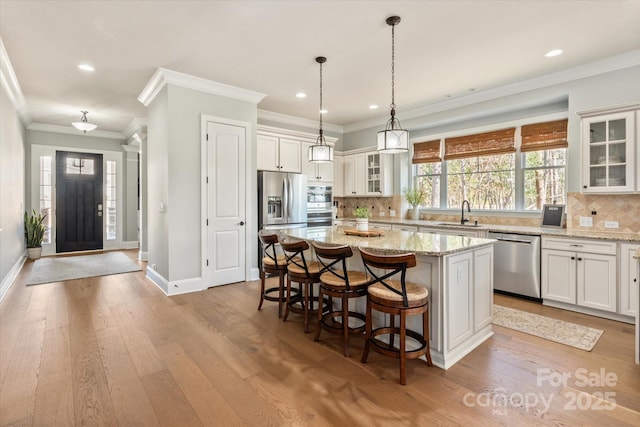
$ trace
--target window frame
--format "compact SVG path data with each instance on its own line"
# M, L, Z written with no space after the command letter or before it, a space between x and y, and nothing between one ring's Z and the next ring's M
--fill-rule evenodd
M566 197L568 185L567 178L568 178L569 148L565 148L566 152L564 166L544 166L533 168L524 167L525 153L521 152L521 126L547 121L559 120L568 118L568 113L564 112L528 118L516 121L500 123L474 128L463 129L451 132L427 135L423 135L411 141L411 157L413 153L413 144L422 141L440 139L443 146L445 139L462 135L485 132L515 125L515 144L516 150L514 156L515 175L514 180L514 210L477 210L477 212L487 213L528 214L539 214L542 210L525 210L525 171L539 169L560 169L564 168L565 172L564 192ZM451 211L456 211L460 208L447 206L448 196L448 160L441 160L440 187L440 207L420 207L424 212L441 213ZM418 175L419 164L411 164L409 181L414 188L417 184L417 179L424 176L435 176L433 175Z

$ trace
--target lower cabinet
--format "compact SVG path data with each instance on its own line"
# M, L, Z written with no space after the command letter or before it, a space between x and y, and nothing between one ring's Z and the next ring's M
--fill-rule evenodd
M416 232L418 231L418 227L416 226L407 225L393 224L391 227L392 230L398 230L410 232Z
M450 351L490 324L492 319L493 251L492 247L484 248L445 257L444 268L445 292L444 297L445 313L445 349Z
M590 241L577 239L547 238L543 236L541 265L542 279L542 300L550 300L615 313L617 309L617 251L616 242L604 241Z
M638 261L633 257L640 248L640 244L621 243L620 248L620 282L619 305L619 313L628 316L636 316L638 309L639 296L638 295L638 288L640 284L640 279L638 269Z
M485 230L474 230L460 229L448 228L440 227L442 228L430 227L419 227L418 231L420 232L437 234L452 235L464 236L475 237L485 237Z
M372 223L370 220L369 225L369 229L372 230L382 230L387 231L392 229L392 227L390 224Z

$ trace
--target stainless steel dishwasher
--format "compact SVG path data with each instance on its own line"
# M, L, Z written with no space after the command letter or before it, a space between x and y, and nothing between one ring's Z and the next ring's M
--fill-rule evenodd
M494 245L494 290L506 293L541 300L540 240L540 235L531 235L493 232L489 232L487 237L498 240Z

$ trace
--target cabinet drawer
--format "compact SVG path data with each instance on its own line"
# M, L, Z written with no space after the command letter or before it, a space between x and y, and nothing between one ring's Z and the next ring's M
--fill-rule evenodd
M561 250L602 254L616 255L617 251L617 245L615 241L599 240L588 240L564 238L550 237L542 236L542 249L552 249Z

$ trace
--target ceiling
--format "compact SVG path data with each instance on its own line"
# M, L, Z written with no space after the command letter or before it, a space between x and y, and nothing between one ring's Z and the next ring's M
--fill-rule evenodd
M344 126L378 119L385 122L391 99L391 29L385 22L386 17L397 14L403 19L396 29L396 61L395 92L398 115L402 120L402 112L508 85L640 49L640 0L534 1L523 0L371 1L242 1L110 1L0 0L0 35L22 91L33 123L66 126L79 119L82 108L89 111L88 117L101 131L122 132L134 119L146 117L146 108L136 99L155 71L159 67L267 94L258 109L318 121L319 102L319 67L314 58L321 55L329 59L323 67L323 103L328 112L324 122ZM563 48L564 54L551 58L543 57L547 50ZM83 62L93 65L96 71L87 74L76 67ZM294 97L299 90L309 94L304 100ZM370 111L369 104L377 104L381 108Z

